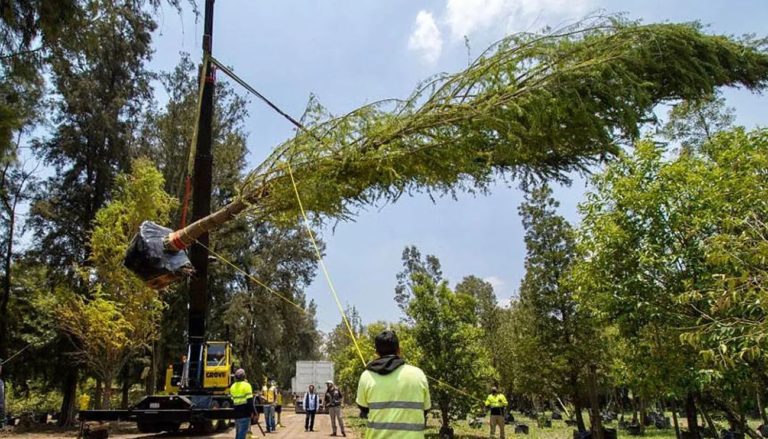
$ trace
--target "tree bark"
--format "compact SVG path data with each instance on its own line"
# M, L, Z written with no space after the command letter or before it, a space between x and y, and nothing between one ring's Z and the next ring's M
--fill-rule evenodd
M604 439L599 400L599 394L597 380L597 373L595 365L588 365L587 379L588 383L587 385L590 407L590 425L593 437L596 439Z
M76 397L78 374L78 369L73 367L68 369L62 383L62 392L63 396L58 425L61 426L70 426L74 424L76 408Z
M13 246L15 223L15 203L13 203L13 208L8 212L9 218L8 233L7 242L3 258L4 273L2 285L2 296L0 299L0 358L8 358L8 305L10 300L12 279L12 264Z
M766 413L765 408L763 404L762 397L762 392L759 384L756 388L756 400L759 412L759 414L763 424L768 424L768 416Z
M700 434L698 426L698 419L695 401L693 393L689 392L686 397L685 406L687 422L688 422L688 430L694 438L699 438Z
M102 409L103 393L103 385L101 379L97 378L96 381L95 386L93 406L97 409Z
M126 364L123 369L122 383L121 394L122 392L121 399L121 409L128 409L129 397L130 381L129 366Z
M676 401L673 401L672 406L671 404L672 409L672 413L673 423L675 431L676 439L681 439L681 435L680 428L678 420L678 406Z
M580 397L578 392L574 392L574 395L572 396L574 403L575 418L577 425L578 431L582 432L587 431L584 421L583 414L583 408Z
M639 424L638 415L638 397L637 397L633 394L632 399L631 397L632 413L632 424L637 425Z
M111 409L112 384L112 380L113 381L112 377L105 377L104 380L102 407L104 409Z
M715 406L721 409L725 414L729 422L735 427L739 429L751 438L754 439L760 439L761 435L755 431L745 422L743 422L742 417L731 407L724 401L713 398L711 400Z
M699 408L700 412L706 423L708 427L711 431L711 437L714 439L718 439L717 430L717 429L711 418L704 408L702 403L701 405L700 403Z
M440 405L441 413L441 421L442 425L440 425L444 428L448 428L449 426L449 422L450 422L448 414L449 414L449 407L447 403L443 401Z

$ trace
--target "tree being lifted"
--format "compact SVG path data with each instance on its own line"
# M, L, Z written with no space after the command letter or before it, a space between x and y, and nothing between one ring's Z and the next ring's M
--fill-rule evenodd
M486 190L494 178L567 180L568 172L581 171L617 152L622 143L638 138L640 125L653 119L652 109L661 102L696 98L713 93L717 86L740 85L754 91L764 89L768 80L768 55L763 42L705 35L697 24L665 24L641 25L614 17L594 17L555 32L511 35L491 47L461 73L439 76L421 85L407 100L386 100L361 107L341 117L332 117L313 101L307 111L308 127L280 146L246 178L239 196L224 208L175 232L147 223L126 254L126 265L152 286L163 287L190 270L191 266L181 250L246 210L255 221L288 222L299 214L290 172L294 173L305 209L317 215L342 219L352 216L354 208L381 201L396 201L402 194L422 191L441 194Z

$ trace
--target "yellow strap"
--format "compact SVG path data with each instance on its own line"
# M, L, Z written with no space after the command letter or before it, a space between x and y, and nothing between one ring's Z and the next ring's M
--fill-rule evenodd
M358 344L357 339L342 306L337 293L333 284L310 226L308 218L304 209L292 171L292 169L289 162L286 162L289 175L304 222L305 228L312 244L325 277L340 312L362 363L363 367L366 367L367 363L361 350Z
M196 145L198 136L201 113L202 105L202 100L206 77L208 73L209 55L204 53L200 78L198 93L196 117L195 120L193 133L188 160L188 164L187 175L193 175L194 167L194 160L196 152Z

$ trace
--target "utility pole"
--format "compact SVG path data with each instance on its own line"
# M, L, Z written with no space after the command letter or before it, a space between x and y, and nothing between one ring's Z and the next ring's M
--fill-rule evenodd
M209 58L212 53L212 44L214 0L205 0L204 31L202 43L205 62L200 73L206 75L203 88L195 156L193 172L192 217L193 222L210 214L211 206L212 172L212 121L214 100L215 72ZM189 319L188 323L189 363L189 390L201 389L203 384L202 372L204 363L203 348L205 342L207 307L209 301L208 282L208 255L209 235L206 233L197 239L203 245L195 244L190 249L190 260L196 271L189 283Z

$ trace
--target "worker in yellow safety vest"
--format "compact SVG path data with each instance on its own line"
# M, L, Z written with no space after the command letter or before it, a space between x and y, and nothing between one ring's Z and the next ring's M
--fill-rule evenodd
M269 382L262 387L262 392L264 399L264 414L267 433L276 431L275 414L276 397L277 391L274 380L269 380Z
M498 391L498 389L495 385L486 399L485 404L486 408L490 409L490 435L492 439L495 434L495 430L497 425L499 426L501 439L505 439L505 426L504 417L506 408L508 403L506 397Z
M238 416L235 420L236 434L235 439L246 439L247 435L250 431L250 418L253 406L252 402L253 394L252 386L246 380L246 375L244 369L238 369L235 373L235 378L236 382L231 385L229 391L233 401L234 408Z
M368 419L365 439L423 439L427 412L431 407L431 402L427 377L421 369L407 364L400 356L399 341L394 331L386 330L375 337L375 348L379 358L369 363L359 380L356 402L361 410L361 417Z
M281 422L281 416L283 401L282 391L278 384L275 387L275 400L276 402L275 411L277 418L277 426L284 427L284 426Z

